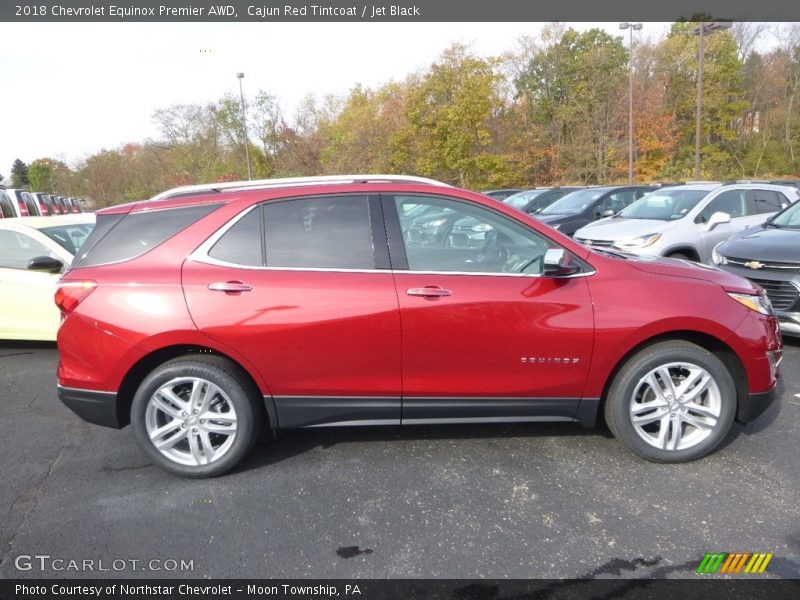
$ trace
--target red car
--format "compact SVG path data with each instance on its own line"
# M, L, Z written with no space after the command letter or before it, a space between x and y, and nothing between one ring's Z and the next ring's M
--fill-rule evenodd
M218 476L238 464L263 429L344 425L564 421L593 426L601 415L615 435L637 455L656 462L685 462L708 454L723 440L734 420L748 422L762 413L774 397L782 348L778 325L764 291L739 277L686 261L637 257L587 248L530 217L479 194L410 178L365 176L222 186L99 210L96 227L60 283L55 299L64 317L59 332L58 394L64 403L88 422L119 428L130 424L145 453L160 466L187 477ZM435 238L414 230L445 219L482 233L483 245L463 243L461 230ZM456 217L408 218L423 213Z

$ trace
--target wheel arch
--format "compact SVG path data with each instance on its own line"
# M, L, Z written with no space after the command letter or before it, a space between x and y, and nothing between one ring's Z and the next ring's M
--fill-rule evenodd
M604 383L597 412L597 419L604 419L605 406L609 390L622 367L636 354L649 347L662 342L671 341L684 341L692 343L710 352L722 361L731 374L735 385L737 402L736 415L737 420L740 420L740 414L747 402L748 394L748 383L747 374L743 364L736 353L728 344L716 337L706 333L692 330L684 330L682 331L672 331L658 334L641 341L618 360Z
M247 368L229 355L207 346L195 344L177 344L160 348L147 354L134 363L124 376L118 389L116 401L119 426L124 427L130 423L130 414L133 398L139 386L146 376L160 365L175 358L197 356L215 356L224 359L239 370L246 383L259 393L263 400L269 427L276 428L277 424L276 414L271 395L262 392L256 378Z

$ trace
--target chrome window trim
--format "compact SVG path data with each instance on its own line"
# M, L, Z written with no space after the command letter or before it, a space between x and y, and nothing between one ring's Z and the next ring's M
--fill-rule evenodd
M246 216L252 211L257 209L264 203L256 203L235 216L215 232L191 253L187 256L187 260L209 265L259 271L319 272L366 273L380 273L430 275L449 275L540 278L545 278L544 274L477 272L437 271L420 271L401 269L354 269L323 267L278 267L243 265L221 260L210 256L209 252L220 238L224 236L238 221ZM561 277L545 276L549 279L567 279L593 276L597 270L593 268L589 271Z

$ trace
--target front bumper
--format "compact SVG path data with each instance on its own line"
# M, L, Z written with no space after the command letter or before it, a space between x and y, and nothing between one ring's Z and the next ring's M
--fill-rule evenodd
M737 411L736 420L741 423L748 423L753 421L766 411L773 402L779 398L782 387L779 381L770 391L759 393L749 393L744 402L740 404Z
M123 425L119 418L117 407L117 394L113 392L106 392L64 387L58 385L58 396L60 400L64 404L84 420L90 423L120 429Z

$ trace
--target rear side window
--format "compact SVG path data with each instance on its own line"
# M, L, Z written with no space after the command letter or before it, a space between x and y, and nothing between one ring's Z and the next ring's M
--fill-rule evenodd
M246 266L263 266L262 229L261 208L256 207L239 220L231 227L226 232L214 245L208 253L209 257L229 263Z
M38 211L34 200L30 193L26 192L22 192L21 197L27 208L29 215L33 216L38 215Z
M73 268L93 266L130 260L147 252L219 207L219 203L133 213L122 215L109 215L110 219L99 215L94 231L84 243L81 251L73 264Z
M10 218L16 216L11 203L11 199L4 193L0 191L0 209L3 218Z
M267 267L307 268L374 269L375 265L368 195L353 195L318 198L304 198L266 203L263 208L263 217Z
M788 200L783 195L778 192L770 190L761 190L757 189L751 191L749 197L749 213L753 215L762 214L769 214L777 212L789 204Z

